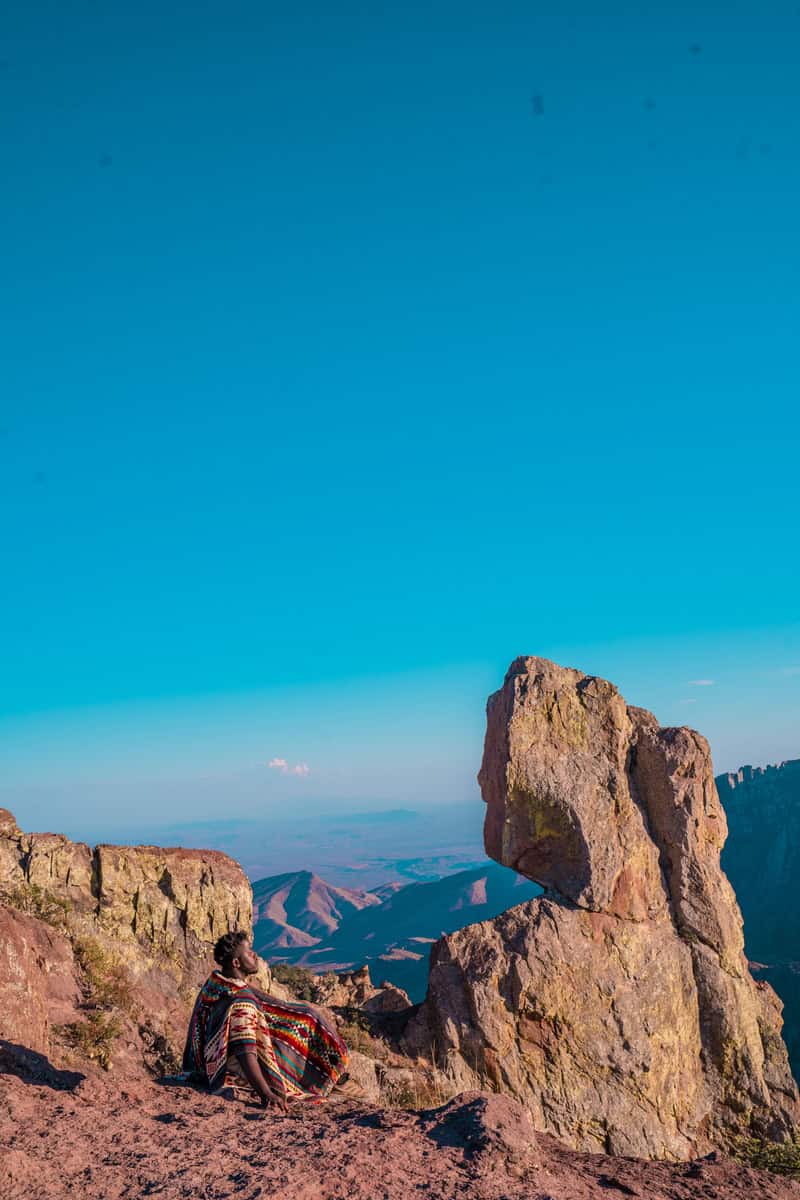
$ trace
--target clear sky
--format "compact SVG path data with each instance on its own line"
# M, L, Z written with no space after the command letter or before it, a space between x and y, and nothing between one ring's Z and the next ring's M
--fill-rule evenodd
M26 826L66 829L269 812L290 806L432 804L474 795L486 697L517 653L540 653L610 678L667 723L689 722L710 736L719 769L800 755L800 630L797 551L800 12L796 0L717 3L388 3L72 4L10 1L0 28L3 259L0 490L2 525L0 796Z

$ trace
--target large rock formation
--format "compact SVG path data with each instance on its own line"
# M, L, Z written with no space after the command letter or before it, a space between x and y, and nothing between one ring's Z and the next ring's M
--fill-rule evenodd
M50 1033L53 1026L66 1025L78 1019L82 993L72 947L67 937L33 916L0 906L0 999L3 1005L0 1020L0 1037L46 1055L50 1049Z
M537 658L520 658L510 666L503 688L489 699L486 742L479 780L486 803L485 842L488 854L546 887L545 895L489 921L461 930L437 943L432 956L428 996L409 1033L410 1045L429 1051L461 1086L488 1086L510 1092L530 1107L537 1129L555 1133L576 1148L658 1157L688 1158L753 1131L779 1139L788 1135L800 1117L797 1092L781 1037L781 1005L770 986L752 980L743 951L742 923L735 897L718 860L727 831L705 738L686 728L661 729L652 714L629 706L612 684Z
M114 1060L140 1070L143 1058L173 1063L181 1048L195 991L213 965L213 944L222 933L234 928L252 929L252 893L246 875L234 861L219 852L147 846L87 846L60 835L22 833L9 811L0 809L0 917L4 962L0 977L1 1036L48 1055L64 1049L52 1035L58 1026L72 1026L72 1037L88 1020L87 1031L96 1034L90 1019L112 1007L115 1033ZM259 986L271 988L270 970L264 965L258 978Z

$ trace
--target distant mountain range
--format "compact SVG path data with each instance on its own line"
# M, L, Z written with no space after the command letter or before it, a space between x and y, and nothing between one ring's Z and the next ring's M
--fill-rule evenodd
M267 878L254 883L254 947L271 962L285 962L310 968L318 973L369 964L376 983L386 979L409 992L413 1000L421 1000L425 994L430 946L438 937L469 924L490 918L541 893L540 886L495 863L487 862L477 869L458 872L432 882L384 885L371 892L333 886L311 872L301 871Z
M397 881L410 882L435 880L445 875L482 866L486 860L482 839L483 803L359 812L340 811L337 807L325 813L310 813L301 806L258 819L184 823L148 830L145 842L222 850L240 863L253 882L281 874L312 870L332 885L364 892ZM112 841L143 841L141 833L131 837L118 831Z
M365 908L379 907L385 897L385 888L375 893L330 885L310 871L301 871L270 877L253 884L254 921L256 928L256 947L261 954L276 950L315 946L338 930L343 921Z

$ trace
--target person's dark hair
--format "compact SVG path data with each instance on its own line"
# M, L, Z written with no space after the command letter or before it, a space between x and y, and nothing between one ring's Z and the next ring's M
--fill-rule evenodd
M238 952L241 945L248 940L248 936L244 931L234 930L223 935L215 944L213 954L215 961L224 968L228 967Z

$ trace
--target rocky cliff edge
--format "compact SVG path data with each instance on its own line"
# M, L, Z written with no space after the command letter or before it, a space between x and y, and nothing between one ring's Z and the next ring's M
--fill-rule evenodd
M146 846L84 845L55 834L26 834L19 829L11 812L0 810L0 977L3 981L2 1038L61 1060L73 1048L107 1066L114 1060L130 1070L165 1069L175 1065L181 1050L193 995L213 965L213 944L222 933L234 928L252 929L252 893L248 879L237 863L220 852ZM272 983L265 965L258 982L267 989Z

